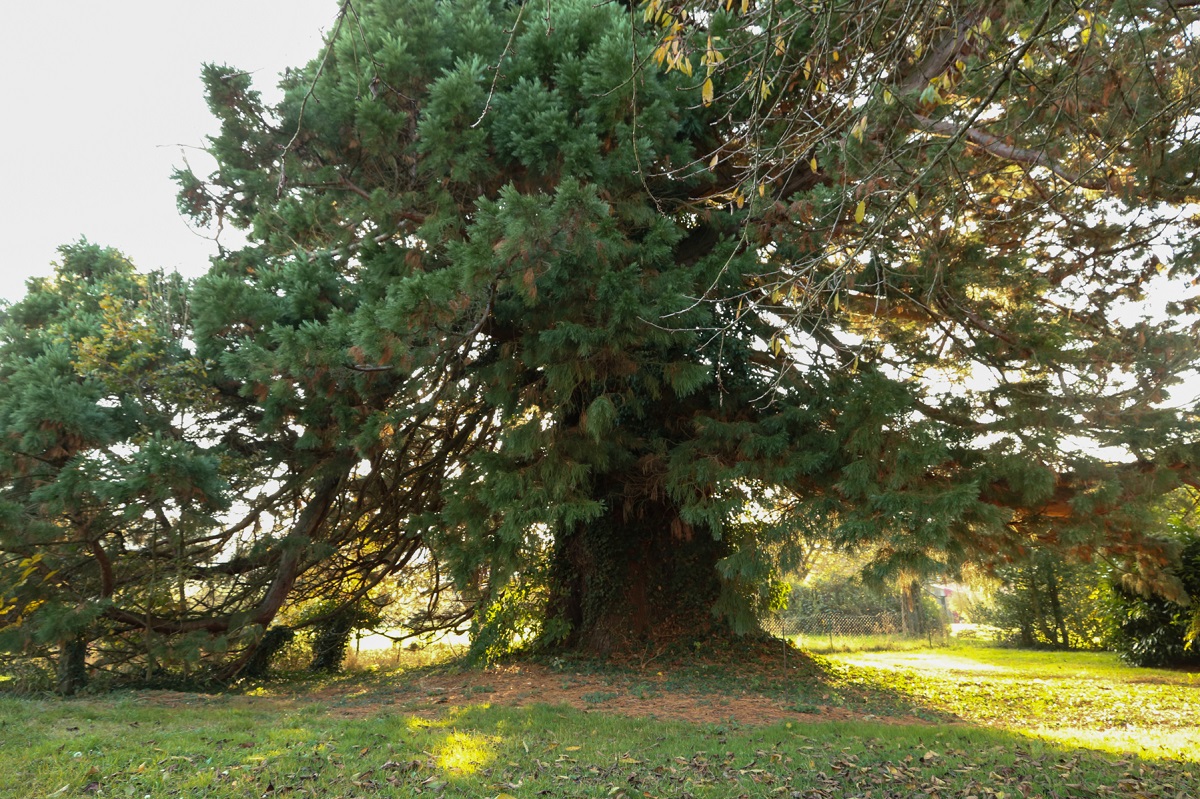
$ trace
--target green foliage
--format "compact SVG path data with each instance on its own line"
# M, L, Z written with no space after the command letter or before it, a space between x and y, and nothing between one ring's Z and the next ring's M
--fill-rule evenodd
M843 576L832 575L793 585L788 598L785 616L801 618L831 613L855 616L897 612L901 601L898 591L865 584L854 576Z
M253 653L241 671L240 675L252 680L265 678L269 675L273 662L294 638L296 633L289 627L283 626L273 626L264 632L262 639L254 649Z
M378 629L384 618L383 601L379 596L357 596L352 593L330 591L331 596L292 605L277 617L282 624L266 631L239 676L254 676L250 670L257 666L267 669L273 657L294 664L307 660L307 670L330 675L341 671L353 637L363 631Z
M392 496L377 480L356 471L347 446L324 447L312 439L344 423L345 406L333 403L313 408L303 417L289 415L287 386L271 378L261 406L255 400L257 370L237 378L205 352L194 325L214 295L192 290L176 276L138 273L118 252L83 243L64 248L53 278L31 281L29 294L0 317L0 574L0 646L30 656L54 655L68 665L61 684L69 691L83 682L78 664L86 660L90 671L154 681L224 680L239 672L271 621L288 600L297 604L349 581L369 589L422 549L419 537L395 540L383 529L395 520L366 498ZM328 285L317 264L305 264L289 285L288 305L307 304ZM336 493L347 487L365 500L357 514L343 510L325 524ZM277 337L306 365L312 350L293 331ZM345 541L355 542L360 559L349 568L337 549Z
M311 671L329 673L340 671L346 656L351 637L357 631L375 626L381 618L378 609L367 598L351 603L326 601L309 612L318 614L312 630L312 661L310 667Z
M508 581L502 593L479 608L471 628L471 644L467 655L469 662L484 665L494 663L517 652L539 646L552 646L560 642L568 633L560 619L548 618L548 584L545 573L532 572L519 575Z
M27 299L4 310L0 325L0 493L0 640L7 649L30 653L57 649L63 666L59 682L68 693L83 683L82 665L89 643L98 636L129 633L129 619L115 610L118 604L152 614L175 603L192 562L189 551L208 551L194 542L228 505L229 467L215 452L199 419L210 412L209 389L203 384L203 367L190 356L184 341L187 307L185 286L176 276L138 274L119 253L84 242L60 249L62 260L52 278L31 281Z
M998 628L1009 642L1024 647L1047 647L1059 649L1096 649L1106 646L1111 595L1108 579L1109 568L1105 564L1072 562L1046 550L1032 550L1024 559L997 569L995 575L1000 583L993 596L991 605L980 607L975 621Z
M1155 595L1146 596L1119 582L1112 586L1113 595L1109 611L1111 615L1111 645L1125 661L1138 666L1185 666L1200 663L1200 650L1197 646L1195 632L1200 612L1196 598L1200 596L1200 538L1193 533L1183 537L1176 574L1191 601L1186 604Z

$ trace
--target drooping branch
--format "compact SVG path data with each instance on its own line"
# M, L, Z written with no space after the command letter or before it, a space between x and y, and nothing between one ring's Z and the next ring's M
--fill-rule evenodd
M138 613L114 606L106 609L104 615L109 619L160 634L177 634L200 631L215 633L226 632L239 623L267 626L278 612L300 573L307 543L312 541L328 516L347 473L347 469L337 469L318 483L292 531L292 543L282 555L273 580L257 606L247 613L225 614L203 618L185 619L172 619L145 613Z
M999 159L1028 166L1045 168L1060 179L1076 187L1096 191L1124 191L1142 199L1157 199L1172 202L1192 202L1200 200L1200 190L1177 187L1165 190L1156 187L1154 191L1137 191L1131 181L1124 181L1119 178L1100 176L1098 167L1092 166L1076 171L1067 169L1057 162L1044 150L1018 147L1008 143L999 137L975 127L963 128L957 124L944 120L934 120L919 114L912 114L922 130L933 134L955 138L961 138L977 148Z

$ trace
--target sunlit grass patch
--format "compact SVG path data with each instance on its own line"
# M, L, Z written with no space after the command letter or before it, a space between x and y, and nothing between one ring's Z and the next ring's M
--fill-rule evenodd
M1099 730L1069 727L1054 728L1043 727L1030 729L1031 733L1037 737L1066 746L1093 749L1117 754L1132 753L1144 758L1196 761L1200 761L1200 728L1186 728L1169 730L1156 727L1130 727Z
M1111 752L1134 752L1148 757L1200 759L1200 679L1193 673L1131 668L1106 653L1036 652L984 647L957 647L920 653L860 653L830 656L830 662L842 664L844 681L862 688L891 691L933 708L952 713L967 721L1018 731L1023 734Z
M454 731L445 737L441 743L434 751L438 767L449 772L470 775L478 771L480 767L489 763L494 759L496 745L500 739L494 736L483 736L472 732Z
M853 665L896 670L905 668L946 673L955 672L1009 672L1010 668L946 652L922 651L924 652L907 651L903 652L860 652L839 657L838 661Z
M814 652L826 653L915 650L928 649L932 643L947 644L946 637L940 636L930 639L905 636L898 634L856 635L799 634L788 639L798 648Z

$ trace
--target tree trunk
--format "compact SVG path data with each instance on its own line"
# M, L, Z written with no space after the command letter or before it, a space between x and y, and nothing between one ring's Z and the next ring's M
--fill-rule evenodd
M1041 637L1055 645L1057 640L1056 635L1052 629L1048 627L1042 597L1042 570L1040 566L1032 569L1030 579L1030 589L1031 611L1034 626Z
M87 642L83 635L60 642L57 666L57 691L60 695L69 696L86 687L87 681L87 668L86 664Z
M1029 617L1023 614L1020 621L1020 637L1021 647L1026 648L1033 648L1036 644L1032 622Z
M314 627L313 658L309 668L313 672L332 673L340 671L348 649L350 639L355 630L358 616L358 609L352 605L340 609Z
M1070 649L1069 633L1060 599L1058 581L1055 573L1052 568L1049 573L1048 586L1048 591L1056 634L1054 643L1064 649Z
M566 631L559 640L566 647L600 655L678 639L686 635L700 637L729 631L729 626L711 612L722 588L715 564L729 552L725 542L716 540L708 529L694 528L683 522L668 501L645 503L633 510L618 497L608 503L608 514L577 529L557 542L551 578L550 625Z
M907 636L919 636L925 634L926 630L922 600L923 590L920 581L914 580L901 587L901 616L903 633Z

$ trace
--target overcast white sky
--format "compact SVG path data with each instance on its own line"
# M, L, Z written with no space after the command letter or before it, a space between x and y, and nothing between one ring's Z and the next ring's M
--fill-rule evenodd
M193 275L203 272L216 246L191 230L176 211L171 171L186 156L198 173L207 173L210 162L194 150L216 129L205 104L199 76L202 62L226 63L253 72L255 84L269 98L283 68L303 64L320 53L322 32L332 29L339 0L44 0L32 2L5 1L0 14L5 43L0 50L0 190L4 191L0 209L0 299L20 299L27 276L50 274L57 247L85 236L92 242L121 249L141 268L162 267Z

